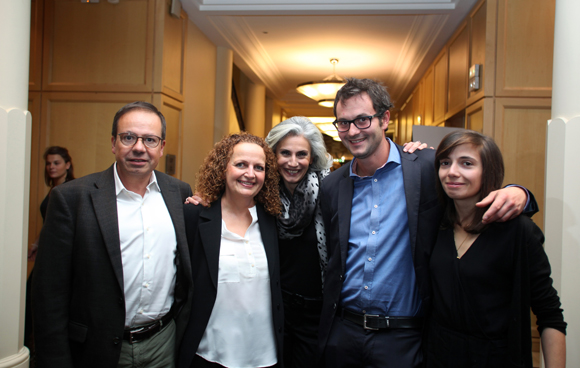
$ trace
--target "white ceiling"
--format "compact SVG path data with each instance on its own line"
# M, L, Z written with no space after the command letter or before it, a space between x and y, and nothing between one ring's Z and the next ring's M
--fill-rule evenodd
M192 21L218 46L228 47L234 51L234 63L254 82L264 84L270 96L280 101L289 115L324 116L332 115L332 109L319 107L316 102L296 92L295 86L304 82L320 80L333 73L330 58L337 58L336 74L342 77L372 78L382 80L389 89L396 106L400 106L405 102L400 100L409 94L411 89L464 18L478 0L350 0L181 0L183 7Z

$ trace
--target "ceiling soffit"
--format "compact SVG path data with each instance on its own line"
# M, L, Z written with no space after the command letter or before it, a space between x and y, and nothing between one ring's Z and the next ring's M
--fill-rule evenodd
M294 86L289 85L275 63L262 45L254 32L243 17L229 16L214 16L209 19L216 29L233 50L236 56L242 59L243 63L247 66L272 93L274 97L280 99ZM449 15L425 15L421 16L415 16L404 42L394 66L385 67L385 71L390 70L384 80L391 90L404 90L409 82L408 76L415 74L434 42L439 36L442 29L448 20ZM327 73L320 75L319 79L325 77ZM339 75L342 68L338 67ZM328 67L328 73L332 69Z
M417 16L409 30L407 37L394 66L389 78L386 83L392 90L404 90L407 86L410 80L408 76L414 75L425 58L428 52L438 38L442 29L449 19L449 15L430 15L428 16Z
M240 15L244 14L265 15L286 14L284 15L323 14L329 15L340 14L377 14L377 12L393 13L400 12L407 14L440 11L450 11L455 9L457 0L416 0L412 2L405 0L367 0L363 1L343 0L319 0L315 1L293 0L220 0L182 0L182 2L190 4L208 15L228 15L228 13Z
M252 30L245 21L243 17L218 16L216 17L211 17L211 21L233 50L236 57L240 57L243 61L274 95L278 99L286 93L286 82L283 76Z
M234 62L253 82L265 84L269 96L276 99L289 110L301 110L314 101L297 93L294 89L298 83L321 79L331 73L332 68L328 62L329 58L340 58L335 72L342 77L367 77L380 79L388 86L395 101L408 95L421 76L477 0L415 0L411 3L404 0L315 0L311 3L306 0L180 0L191 21L217 46L234 50ZM327 35L335 31L328 19L334 16L350 17L346 27L342 27L349 35L339 34L340 42ZM363 30L356 26L362 15L371 24ZM383 18L378 22L391 24L390 28L382 25L372 18ZM295 58L307 59L309 64L305 64Z

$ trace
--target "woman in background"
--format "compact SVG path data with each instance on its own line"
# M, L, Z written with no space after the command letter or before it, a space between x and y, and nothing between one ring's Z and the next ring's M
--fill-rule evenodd
M44 222L50 193L53 188L63 183L74 179L74 169L71 156L66 148L58 146L52 146L47 148L43 155L43 159L45 160L45 169L44 176L46 185L51 188L39 207ZM34 260L38 249L37 239L32 245L29 250L28 259L32 261Z
M243 132L227 136L215 145L201 167L197 178L196 193L208 207L184 204L184 215L193 273L194 292L189 322L181 344L177 367L268 367L281 365L283 329L283 313L279 271L279 253L277 240L275 216L279 215L281 206L278 191L278 175L275 156L262 138Z
M283 206L282 212L277 221L281 277L285 327L284 340L284 363L286 368L303 368L314 367L316 363L318 328L322 306L322 292L324 272L327 262L326 240L318 196L321 181L328 175L332 160L326 149L322 135L316 126L306 117L292 117L275 126L266 137L266 141L275 153L282 182L279 189Z
M487 208L476 208L474 204L502 186L504 167L500 150L492 139L474 131L461 130L448 134L441 142L436 153L435 165L440 179L437 184L438 193L445 206L444 218L430 261L430 270L433 289L433 304L429 321L427 367L532 367L530 309L536 314L546 367L565 367L565 324L556 290L552 286L549 263L543 248L544 237L540 229L527 217L521 215L504 223L482 224L481 219Z
M49 193L45 197L40 206L41 215L44 223L46 214L50 193L53 188L63 183L74 179L74 170L71 156L66 148L58 146L52 146L47 148L43 155L45 162L45 167L44 176L46 185L50 187ZM29 349L33 351L34 347L31 340L32 328L32 322L30 292L30 283L32 279L32 270L27 281L26 296L25 329L25 344ZM38 250L38 236L29 249L28 256L28 261L34 261Z
M74 179L74 170L71 156L66 148L58 146L50 146L44 153L43 157L46 163L45 170L45 184L50 187L51 191L56 186ZM49 192L41 204L40 210L44 221L50 192Z

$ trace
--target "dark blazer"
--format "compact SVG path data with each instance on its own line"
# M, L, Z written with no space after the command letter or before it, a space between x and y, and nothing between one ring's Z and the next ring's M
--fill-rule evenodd
M434 167L435 150L417 151L411 154L402 152L402 147L391 144L391 148L396 147L400 153L404 182L410 238L410 243L418 287L423 303L423 309L430 303L429 259L433 244L436 238L442 214L442 210L436 193L435 180L437 179ZM350 164L344 166L330 174L322 183L320 195L322 210L326 233L329 259L325 281L323 299L323 307L320 325L319 337L320 353L324 350L340 299L340 295L346 270L346 263L351 216L353 192L353 180L349 175Z
M191 364L208 323L216 299L218 283L219 258L221 238L222 219L220 198L208 208L189 204L184 206L184 216L193 272L194 291L189 323L181 344L177 367L189 368ZM278 364L282 366L283 311L279 269L279 253L275 217L266 213L262 205L256 205L260 230L268 263L271 290L273 323L275 330Z
M120 246L113 166L103 172L95 173L55 187L51 192L46 220L41 233L33 283L34 316L37 366L41 368L48 367L116 367L120 356L125 319L125 309L122 262ZM191 273L182 208L183 201L192 193L189 185L167 175L156 171L156 177L175 229L177 244L177 278L174 304L178 334L182 334L188 313L184 307L192 292Z

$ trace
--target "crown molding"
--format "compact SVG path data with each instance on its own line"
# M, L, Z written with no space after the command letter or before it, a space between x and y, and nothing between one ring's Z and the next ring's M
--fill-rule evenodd
M213 16L210 20L216 29L227 42L234 52L236 56L242 59L244 63L274 95L277 98L281 98L287 91L283 88L288 84L284 77L261 44L256 36L242 17L218 16Z
M328 15L348 14L349 15L372 14L417 14L427 12L446 12L453 11L456 7L456 3L462 0L416 0L412 2L401 0L366 0L362 2L354 2L350 0L321 0L306 2L299 0L282 0L278 1L250 0L182 0L182 2L194 4L198 10L208 15L281 15L301 15L305 14Z
M406 90L410 82L409 75L415 75L419 67L423 63L435 41L440 37L440 33L447 23L449 19L449 15L429 15L425 16L417 16L414 21L409 33L393 69L392 78L389 82L390 88L395 90L402 91Z

